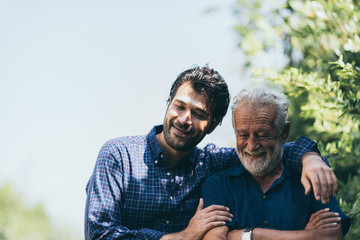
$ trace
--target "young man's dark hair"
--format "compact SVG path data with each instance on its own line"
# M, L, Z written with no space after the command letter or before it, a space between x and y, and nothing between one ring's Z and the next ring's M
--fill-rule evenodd
M208 104L213 115L212 118L212 122L222 123L221 122L227 111L229 105L230 97L227 84L223 78L218 72L213 69L206 66L202 67L196 66L179 74L177 78L174 82L171 88L170 92L169 99L173 99L178 89L182 84L186 82L190 82L195 91L199 93L205 93L209 100Z

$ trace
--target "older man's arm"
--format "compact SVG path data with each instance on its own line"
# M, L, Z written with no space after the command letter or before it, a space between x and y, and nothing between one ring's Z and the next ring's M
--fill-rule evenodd
M309 221L304 230L294 231L284 231L256 228L253 231L252 240L266 240L290 239L298 240L307 239L312 236L315 239L342 239L342 235L341 220L338 213L334 212L330 212L330 208L326 208L318 211L311 215ZM226 226L222 226L214 228L207 232L203 239L206 240L237 240L241 239L241 234L245 229L237 230L233 230L229 232L229 228Z
M270 229L254 228L252 236L252 240L306 240L310 239L333 240L339 240L343 239L342 234L341 228L341 224L339 224L335 227L323 229L300 230L294 231L283 231ZM229 232L229 227L223 226L212 229L205 234L203 240L241 240L241 234L244 230L233 230Z
M281 231L269 229L265 229L255 228L253 231L253 240L305 240L310 239L333 240L342 240L343 238L341 228L341 224L338 224L336 227L324 229L301 230L293 231ZM232 238L228 238L228 240L232 240L236 239L238 240L241 238Z

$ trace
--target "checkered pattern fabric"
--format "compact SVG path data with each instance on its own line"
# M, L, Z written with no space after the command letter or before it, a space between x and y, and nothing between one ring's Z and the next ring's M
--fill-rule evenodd
M240 164L235 149L231 148L219 148L212 143L203 148L195 148L188 158L182 162L174 171L168 165L155 135L162 131L162 126L155 126L147 136L139 136L123 137L111 140L104 144L99 153L93 174L90 179L86 188L87 194L85 217L85 240L96 239L159 239L163 234L177 232L185 229L196 210L200 195L201 185L206 178L214 173ZM292 161L291 167L296 166L296 169L301 169L300 159L305 152L317 149L315 144L311 139L304 138L295 142L284 145L284 152Z

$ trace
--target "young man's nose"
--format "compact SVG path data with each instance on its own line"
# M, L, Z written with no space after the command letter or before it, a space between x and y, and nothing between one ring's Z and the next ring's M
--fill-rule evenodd
M184 111L179 117L179 121L183 124L190 125L191 123L191 115L190 111Z

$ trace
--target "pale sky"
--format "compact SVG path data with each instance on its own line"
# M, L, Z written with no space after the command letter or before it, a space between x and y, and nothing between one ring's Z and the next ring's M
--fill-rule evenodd
M194 64L202 65L207 64L220 72L228 83L233 96L246 83L240 67L243 58L237 47L235 32L232 28L236 21L228 8L235 0L176 0L172 1L158 0L153 1L139 0L126 1L122 0L64 0L60 1L38 0L0 0L0 146L0 185L10 181L21 194L27 204L44 203L45 209L52 218L76 227L82 234L85 199L85 186L92 172L99 149L105 141L118 136L147 134L153 126L162 123L166 107L166 100L171 84L179 73L189 68ZM234 143L229 112L221 127L203 141L202 146L209 142L230 146ZM203 13L210 7L219 7L219 11L209 14Z

